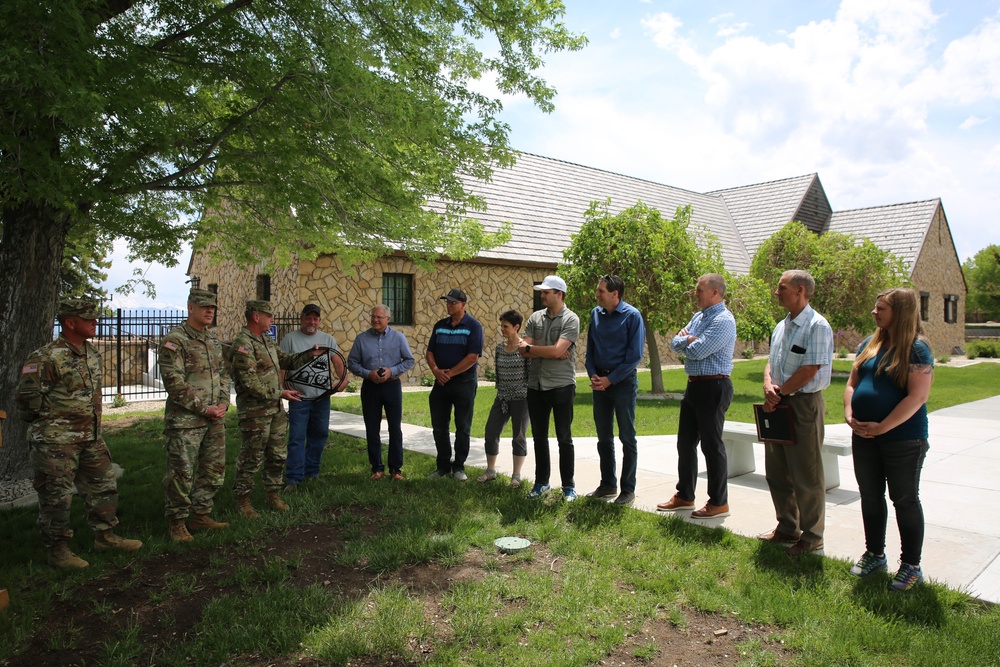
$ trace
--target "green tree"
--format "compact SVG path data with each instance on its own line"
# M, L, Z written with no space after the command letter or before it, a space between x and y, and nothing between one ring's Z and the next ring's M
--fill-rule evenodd
M776 323L772 313L772 288L759 279L747 274L732 274L727 271L725 274L727 286L725 300L728 308L735 316L738 339L754 345L761 341L768 340Z
M754 256L751 267L751 275L773 288L784 271L794 269L808 270L816 280L817 288L811 304L827 318L834 330L854 329L863 332L873 327L870 313L878 293L890 288L909 284L908 273L902 260L888 251L882 250L866 238L859 239L851 235L833 232L817 235L796 220L788 223L760 246ZM785 312L772 300L772 313L776 320L784 317Z
M1000 317L1000 245L990 245L978 252L963 264L963 270L968 286L966 311L981 313L989 319L995 319Z
M615 214L611 212L611 200L592 202L584 216L585 221L564 252L564 262L557 271L568 283L568 306L580 315L585 327L594 304L594 290L601 275L612 274L620 276L625 284L625 299L643 314L653 393L664 393L660 356L654 332L664 335L673 333L689 321L693 311L692 296L698 277L707 272L720 272L723 266L720 244L714 236L691 225L691 206L678 208L672 219L662 217L659 211L640 202Z
M464 187L463 177L488 178L492 169L511 163L507 126L497 118L502 104L469 84L488 77L503 95L524 95L544 111L551 110L554 90L535 74L546 52L581 49L585 42L560 23L565 8L560 0L291 0L280 2L257 0L62 0L3 0L0 9L0 263L0 387L16 386L21 361L50 335L65 247L72 233L103 239L127 238L132 256L174 264L181 245L197 236L201 244L217 239L221 253L242 263L335 251L350 261L402 249L425 258L442 251L459 258L504 239L463 218L465 211L482 205ZM24 424L9 418L0 455L0 478L23 477L27 472ZM3 391L0 406L13 416L12 391ZM423 207L431 198L443 204L433 212Z

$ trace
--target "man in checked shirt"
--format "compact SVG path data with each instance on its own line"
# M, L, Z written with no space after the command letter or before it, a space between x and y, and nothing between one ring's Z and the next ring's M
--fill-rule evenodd
M698 469L697 448L699 441L706 460L708 481L708 501L703 508L692 512L692 517L703 519L729 516L726 450L722 438L725 416L733 397L733 387L730 377L733 366L733 355L736 338L735 319L724 303L726 284L722 275L705 273L698 281L695 292L699 310L687 325L671 340L671 348L675 353L684 355L688 381L682 403L677 437L678 463L677 493L669 500L657 506L658 511L693 510Z

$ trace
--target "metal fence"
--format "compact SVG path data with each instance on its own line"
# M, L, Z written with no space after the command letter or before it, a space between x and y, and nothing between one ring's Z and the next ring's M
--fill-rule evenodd
M101 352L103 371L102 383L104 402L113 402L117 395L127 400L158 400L167 398L160 379L157 365L160 342L169 331L186 320L187 312L180 310L166 310L144 309L129 310L117 309L114 314L99 320L96 337L90 341ZM273 326L269 334L278 342L288 333L300 327L298 314L275 314ZM60 328L57 321L55 328L56 333Z

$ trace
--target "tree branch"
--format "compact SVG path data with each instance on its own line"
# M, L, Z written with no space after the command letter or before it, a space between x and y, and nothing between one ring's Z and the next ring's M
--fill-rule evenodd
M183 40L202 31L225 16L235 13L253 4L254 0L234 0L200 22L186 29L163 38L148 48L153 51L163 51L172 44Z

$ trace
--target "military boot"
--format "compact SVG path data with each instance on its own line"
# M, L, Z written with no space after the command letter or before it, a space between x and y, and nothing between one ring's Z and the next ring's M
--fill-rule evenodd
M66 543L59 543L48 550L47 562L54 567L62 569L83 569L89 566L88 562L80 558L71 552Z
M184 519L174 519L170 521L169 537L172 542L190 542L194 539L189 532ZM195 523L192 520L192 525Z
M274 509L282 512L287 511L290 509L280 496L279 491L268 491L266 495L266 499L269 505Z
M236 496L236 502L237 510L245 517L251 519L259 518L259 514L253 509L248 495Z
M189 524L190 531L194 531L210 529L223 529L228 527L230 523L224 522L218 522L213 519L207 514L199 514L195 513L190 519Z
M123 538L115 535L111 529L97 532L95 539L95 549L99 551L110 549L116 549L130 552L135 551L142 547L142 542L138 540Z

